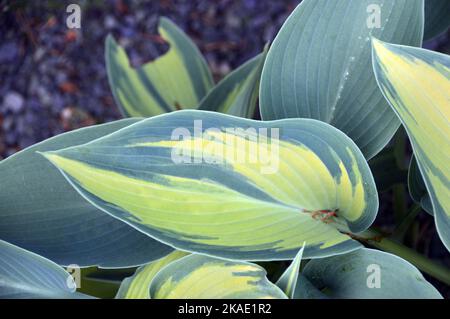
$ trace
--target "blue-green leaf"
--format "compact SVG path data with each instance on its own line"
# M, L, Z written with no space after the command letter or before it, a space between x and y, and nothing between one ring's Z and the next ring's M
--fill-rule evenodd
M195 44L174 24L166 18L161 18L159 25L159 33L170 46L169 51L155 60L138 68L131 67L125 50L116 43L111 35L106 40L106 65L111 89L118 105L125 116L152 116L171 111L181 109L196 108L201 99L209 92L213 85L212 77L207 64Z
M73 279L63 268L48 260L42 257L1 240L0 241L0 299L39 298L43 298L47 299L54 298L60 299L81 298L89 298L89 296L74 292L76 291L76 285Z
M340 131L325 123L308 119L293 119L269 122L254 121L213 112L186 110L166 114L142 121L91 143L54 152L46 152L45 156L59 168L77 190L94 205L155 238L180 250L198 252L225 258L249 260L294 259L303 242L307 242L304 253L305 258L323 257L357 249L360 245L342 232L361 232L372 224L378 210L378 198L374 182L366 161L354 143Z
M59 135L32 146L0 162L0 175L2 179L0 185L0 238L50 259L61 265L77 264L82 267L94 265L105 267L127 267L144 264L162 257L171 251L170 247L161 244L94 207L77 193L55 169L52 165L36 152L49 151L85 143L116 131L139 121L139 119L127 119L112 123L85 128Z
M266 120L297 117L317 119L332 124L352 138L368 159L374 156L387 144L399 127L399 121L384 99L377 86L371 66L371 49L370 40L372 36L391 42L416 46L421 46L423 34L423 0L303 0L282 27L269 51L262 75L260 93L260 106L262 118Z
M295 297L300 298L320 298L325 297L341 299L375 299L379 298L386 299L409 299L442 298L438 291L429 283L425 280L421 273L411 264L397 256L380 251L363 248L348 254L310 261L305 267L302 273L309 281L300 280L298 292L303 293ZM308 287L302 287L309 282L318 290L323 294L310 295Z

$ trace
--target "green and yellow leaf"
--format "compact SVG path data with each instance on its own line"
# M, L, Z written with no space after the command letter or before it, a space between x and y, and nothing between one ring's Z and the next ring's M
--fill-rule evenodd
M254 114L259 94L259 87L262 70L267 53L264 52L244 64L224 78L217 86L213 88L210 92L201 102L198 109L203 110L215 111L241 117L252 118Z
M199 255L191 255L180 259L170 264L164 268L156 275L151 284L150 289L151 296L155 299L286 299L286 297L280 289L266 278L266 271L261 267L257 265L249 263L223 260Z
M207 64L195 44L174 24L166 18L161 18L159 25L159 32L161 36L170 46L169 51L155 60L138 68L131 67L125 50L116 43L112 36L108 36L106 43L106 63L109 81L115 99L122 112L126 116L152 116L180 109L196 108L201 99L209 92L213 85L212 77Z
M294 298L295 291L297 284L301 262L305 245L305 243L296 256L291 264L282 275L279 279L276 284L290 299Z
M450 121L450 60L449 56L422 49L395 45L373 40L374 68L380 89L404 125L410 138L418 165L431 199L438 232L445 246L450 250Z
M147 234L180 250L197 252L225 258L249 260L275 260L293 259L305 242L304 258L320 257L343 253L356 249L361 246L344 233L349 231L356 232L363 231L372 224L378 210L378 198L374 181L364 157L354 143L340 131L323 122L306 119L292 119L269 122L254 121L213 112L186 110L171 113L148 119L90 143L45 154L61 171L82 196L96 206Z
M187 253L179 251L175 251L165 257L158 260L147 265L142 266L137 269L135 274L131 277L124 279L117 293L116 298L121 299L150 299L150 285L153 279L159 271L172 262L181 258L187 255Z
M139 266L161 258L173 251L171 247L164 245L96 208L86 201L68 184L66 179L44 158L38 152L51 151L87 143L137 122L142 118L132 118L88 127L58 135L31 146L15 154L0 162L0 238L8 242L40 255L62 265L76 264L81 267L98 266L106 268L122 268Z

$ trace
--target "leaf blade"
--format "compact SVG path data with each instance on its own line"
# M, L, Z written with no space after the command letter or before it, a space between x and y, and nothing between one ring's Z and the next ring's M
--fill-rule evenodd
M293 299L295 295L295 290L298 283L299 273L303 253L305 246L305 242L303 246L300 250L296 256L291 264L281 276L278 280L276 284L290 299Z
M229 261L198 255L189 255L178 260L168 265L159 272L151 283L150 294L156 299L266 299L285 299L286 297L278 287L270 282L266 277L266 273L264 269L257 265L243 262Z
M265 51L254 58L248 61L225 77L219 84L210 91L200 103L198 110L214 111L236 116L248 118L252 118L255 112L259 91L259 87L261 74L266 55Z
M176 25L166 18L160 18L158 31L161 35L170 45L169 51L155 60L135 69L131 67L125 50L118 45L111 35L107 37L105 54L109 83L115 99L124 116L148 117L183 108L196 108L199 102L213 86L212 76L206 62L197 47Z
M159 271L172 262L177 260L187 255L188 254L180 251L175 251L170 254L166 256L159 260L153 262L147 265L142 266L137 269L134 275L123 280L117 293L116 299L150 299L150 285L152 281Z
M30 252L1 240L0 241L0 299L10 299L47 298L68 299L91 298L88 296L75 292L75 283L71 277L65 270L49 260Z
M84 267L95 265L108 268L123 268L144 264L164 256L169 253L171 249L151 239L99 210L83 199L54 168L51 164L36 152L49 151L85 143L114 132L137 122L142 119L126 119L111 123L85 128L62 134L32 146L0 162L0 172L2 179L0 186L0 238L66 266L74 264Z
M437 229L441 239L449 251L450 249L450 201L450 168L448 164L448 152L450 145L448 138L450 131L450 110L449 106L450 78L449 72L450 60L448 56L421 49L392 45L373 39L374 53L374 68L380 88L385 97L404 125L411 141L420 170L431 198ZM399 75L407 73L407 77Z
M305 257L316 257L345 252L358 248L359 244L339 232L337 226L354 231L363 231L374 221L378 206L376 187L366 161L351 140L333 127L318 121L302 119L267 122L253 121L212 112L186 110L163 115L143 121L107 138L82 146L43 154L56 165L82 196L98 207L155 238L180 250L205 253L224 258L254 260L293 259L305 240L308 244L305 250ZM279 144L279 157L275 153L266 153L274 165L266 166L261 160L255 163L225 160L225 153L250 154L256 143L244 140L241 131L227 131L225 127L260 130L266 133L268 129L281 128L283 137L274 139L274 145ZM171 158L174 151L189 151L195 157L199 147L205 149L205 159L213 159L212 147L225 146L221 163L203 162L177 163ZM171 140L174 131L183 128L191 132L196 132L196 121L202 121L202 132L210 132L195 141L195 134L182 140ZM340 216L333 225L317 217L331 217L331 210L338 208ZM279 164L279 173L263 174L264 169L271 169ZM264 151L269 151L268 139L263 137L260 144ZM236 139L236 144L222 144L228 138ZM329 209L329 214L313 211ZM209 140L213 136L217 137L215 141Z
M345 255L331 257L319 260L313 260L306 265L302 274L317 288L321 288L323 295L313 295L308 297L317 298L326 297L340 299L350 299L354 298L361 299L441 299L442 297L439 293L422 275L414 266L397 256L376 250L363 248ZM308 291L299 288L299 291ZM303 285L302 280L299 285ZM374 277L379 275L379 278Z
M399 122L379 91L370 66L371 59L370 36L376 36L391 42L420 46L423 34L423 1L358 0L342 1L314 0L304 0L294 11L285 23L270 48L262 74L260 105L261 115L264 120L298 117L314 118L332 124L353 139L360 148L367 159L371 158L387 144L399 127ZM371 15L377 14L379 8L381 27L369 27Z

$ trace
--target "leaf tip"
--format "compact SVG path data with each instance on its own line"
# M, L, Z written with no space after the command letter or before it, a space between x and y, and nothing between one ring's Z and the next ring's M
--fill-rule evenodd
M374 52L378 54L378 53L381 49L382 51L385 46L385 42L382 41L372 36L371 39L372 47Z
M37 154L41 155L57 167L58 167L62 159L63 161L63 157L60 156L57 151L46 151L44 152L36 151Z
M174 28L178 29L178 26L170 19L164 16L162 16L159 18L158 25L158 32L161 36L162 32L162 30L166 30L170 28Z
M117 43L114 37L111 33L110 33L109 32L105 39L105 45L108 47L113 46L117 46Z
M379 60L381 57L382 61L384 56L385 57L390 53L392 53L394 47L398 47L399 46L391 43L385 42L384 42L374 37L372 37L372 42L373 56L374 60L375 58Z

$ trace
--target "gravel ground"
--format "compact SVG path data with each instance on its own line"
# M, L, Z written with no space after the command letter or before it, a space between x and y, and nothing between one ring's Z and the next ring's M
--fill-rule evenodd
M77 31L67 29L65 22L66 16L65 9L67 4L74 1L43 1L36 5L24 4L8 5L2 4L0 24L0 122L0 155L5 157L34 143L59 133L89 124L107 122L121 117L114 104L107 80L104 57L104 40L108 33L112 33L126 49L134 66L139 65L155 58L167 48L154 40L158 16L167 16L184 29L197 44L205 55L217 79L250 58L262 51L265 43L273 39L283 22L299 1L260 1L254 0L182 1L172 0L144 2L138 1L92 1L82 6L81 30Z
M103 1L0 1L0 159L7 157L21 149L57 134L83 126L120 119L120 115L114 103L107 80L104 57L104 40L110 32L126 49L134 66L150 61L162 53L167 48L155 39L158 16L167 16L187 32L203 52L217 80L237 66L262 51L265 44L272 40L287 17L300 1L296 0L184 0L134 1L113 0ZM425 214L420 214L417 232L421 241L410 244L422 252L445 261L450 265L448 254L436 236L433 219ZM77 31L69 30L66 26L66 6L70 3L79 3L82 7L81 29ZM424 44L428 48L446 53L450 52L450 32ZM382 202L379 223L391 223L392 193L384 193ZM450 289L432 280L449 297Z

